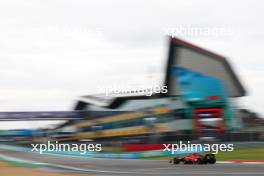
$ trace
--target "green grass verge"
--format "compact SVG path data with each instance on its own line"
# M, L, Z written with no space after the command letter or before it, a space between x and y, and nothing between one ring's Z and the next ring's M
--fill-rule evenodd
M264 147L260 147L256 148L246 148L234 149L234 151L230 152L220 152L220 153L216 155L218 161L219 160L264 160Z

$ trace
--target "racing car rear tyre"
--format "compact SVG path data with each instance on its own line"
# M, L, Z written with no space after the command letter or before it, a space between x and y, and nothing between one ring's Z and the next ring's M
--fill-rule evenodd
M206 157L207 163L211 164L215 164L216 163L216 159L214 154L208 154Z

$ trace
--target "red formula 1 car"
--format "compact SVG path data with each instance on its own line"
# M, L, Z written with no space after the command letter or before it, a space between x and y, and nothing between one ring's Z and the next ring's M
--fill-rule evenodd
M203 155L195 153L194 154L186 156L181 158L175 157L170 160L170 163L175 164L180 164L181 162L185 164L214 164L216 163L216 159L214 154L207 154Z

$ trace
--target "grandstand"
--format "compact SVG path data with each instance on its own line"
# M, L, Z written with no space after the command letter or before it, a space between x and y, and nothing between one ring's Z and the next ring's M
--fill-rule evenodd
M93 140L141 139L160 138L165 138L169 136L197 134L197 131L205 133L205 131L216 132L226 132L234 130L241 127L240 121L229 99L236 97L240 97L245 95L245 90L230 65L224 57L201 48L176 38L171 38L166 72L166 76L164 80L164 85L168 87L168 93L164 94L160 93L149 96L142 95L134 96L108 97L101 95L92 95L80 97L73 110L88 112L84 115L87 120L72 120L64 129L72 127L72 135L61 139L62 140L82 140L86 139ZM185 82L189 80L190 74L193 80L192 83L201 80L213 80L212 84L206 81L199 85L199 90L208 92L206 95L203 91L203 103L194 103L193 101L198 94L191 94L186 96L190 91L195 92L198 84L194 85L188 84L187 89ZM179 75L174 75L171 71L172 68L184 68L188 78L183 81L179 81ZM226 92L218 95L214 95L215 91L210 91L208 88L221 91L226 89ZM203 119L195 118L205 116ZM194 114L197 112L203 112L200 114ZM57 133L62 129L58 128ZM207 123L202 124L203 120ZM211 96L209 92L213 93Z

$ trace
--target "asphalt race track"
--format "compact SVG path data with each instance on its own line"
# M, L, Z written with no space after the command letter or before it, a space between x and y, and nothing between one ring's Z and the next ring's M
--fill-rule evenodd
M264 165L250 164L228 164L218 163L214 165L171 165L166 161L157 160L119 159L106 159L88 158L72 157L70 156L38 154L23 152L5 151L1 150L0 154L21 159L44 163L48 163L54 166L54 169L61 169L76 173L84 173L98 175L123 175L127 176L132 175L155 175L159 176L166 175L170 176L174 175L189 176L208 176L206 175L215 176L264 176Z

